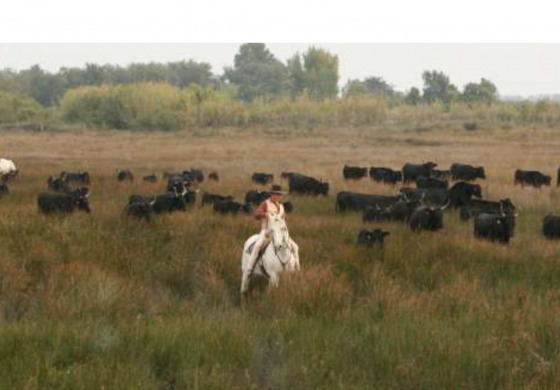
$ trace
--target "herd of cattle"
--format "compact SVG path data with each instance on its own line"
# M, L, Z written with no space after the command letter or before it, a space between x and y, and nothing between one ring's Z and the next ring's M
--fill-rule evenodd
M479 179L486 179L484 168L454 162L448 170L438 170L433 162L420 164L406 163L400 171L385 167L365 167L343 166L344 180L357 180L368 177L379 183L396 184L400 182L404 184L395 195L380 195L343 191L337 192L335 207L336 212L362 211L362 222L403 221L414 231L436 231L444 228L444 210L451 207L460 210L460 218L465 221L473 218L474 236L502 243L508 243L514 234L517 213L515 204L508 198L497 200L482 199L481 185L474 183ZM201 169L190 169L179 172L165 172L162 178L166 183L165 192L154 195L131 194L123 211L124 216L149 221L153 220L156 214L184 211L195 204L200 189L194 189L206 179ZM70 213L78 209L90 214L88 198L91 181L90 174L84 171L63 171L57 176L48 176L46 184L49 191L40 193L37 198L38 210L43 213ZM244 202L235 201L233 196L202 192L201 206L212 205L215 212L225 214L251 213L253 207L269 197L269 191L250 190L245 195ZM329 183L300 173L283 172L280 177L288 181L289 193L316 196L329 194ZM514 173L514 184L538 187L551 184L551 177L537 171L525 171L517 169ZM12 161L0 158L0 196L9 194L8 182L18 176L18 171ZM357 243L366 245L383 244L384 238L391 234L381 229L364 229L358 232ZM542 233L549 239L560 238L560 218L548 213L542 221ZM274 180L274 174L256 171L251 177L252 182L261 185L271 184ZM127 169L118 169L115 179L119 182L134 181L134 175ZM154 183L159 181L155 173L141 177L143 181ZM214 171L207 175L208 180L220 181L219 174ZM293 203L284 202L285 209L288 213L293 211ZM560 168L557 174L557 186L560 185Z

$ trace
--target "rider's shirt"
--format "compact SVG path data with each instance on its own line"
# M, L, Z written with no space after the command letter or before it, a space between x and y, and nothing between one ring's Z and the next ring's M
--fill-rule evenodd
M267 220L266 218L267 214L278 215L284 219L285 211L282 203L278 203L274 202L269 199L267 199L260 204L255 211L255 218L258 220L262 220L261 230L265 230L267 226Z

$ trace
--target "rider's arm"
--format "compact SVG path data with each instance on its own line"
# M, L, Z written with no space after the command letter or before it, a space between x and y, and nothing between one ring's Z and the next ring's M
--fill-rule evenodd
M261 202L261 203L257 208L255 211L254 215L257 220L260 220L265 218L267 214L267 206L266 202Z

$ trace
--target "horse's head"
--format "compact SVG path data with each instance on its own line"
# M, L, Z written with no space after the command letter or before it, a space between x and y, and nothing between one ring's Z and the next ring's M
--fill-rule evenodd
M272 243L276 250L284 249L288 248L289 242L289 234L285 220L281 217L276 215L268 215L268 231L270 235Z

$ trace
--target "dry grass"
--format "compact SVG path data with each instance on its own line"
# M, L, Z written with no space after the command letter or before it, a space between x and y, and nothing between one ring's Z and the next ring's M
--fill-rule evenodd
M0 383L2 388L336 388L558 388L560 268L557 243L546 242L540 233L541 217L560 208L557 188L537 190L512 186L514 168L537 169L555 176L560 139L553 130L528 128L476 131L397 131L339 128L312 135L262 135L220 128L220 136L198 137L185 133L71 132L43 133L1 132L0 156L14 159L22 174L11 186L12 194L0 200L0 326ZM197 206L187 212L157 217L152 225L124 220L119 216L130 194L162 192L164 183L150 184L138 180L145 174L193 167L218 171L223 181L202 183L201 189L242 198L246 191L256 186L249 181L252 171L298 171L331 180L331 196L316 198L290 196L297 211L288 217L291 236L300 244L302 273L283 278L279 288L268 293L258 281L248 304L239 306L240 252L243 241L260 227L248 216L222 217ZM443 169L456 161L485 165L488 179L481 182L485 197L496 199L508 196L522 208L513 242L507 247L473 239L471 224L461 222L456 211L446 213L444 232L412 234L405 225L386 223L381 226L392 233L382 251L354 247L355 235L362 225L360 214L337 215L334 211L334 197L340 189L374 193L393 193L398 188L379 185L369 181L343 182L342 165L401 167L406 162L416 162L434 159ZM92 174L91 215L78 214L67 217L45 217L36 212L36 193L46 190L46 177L70 169L86 169ZM130 168L138 179L133 183L116 183L116 168Z

